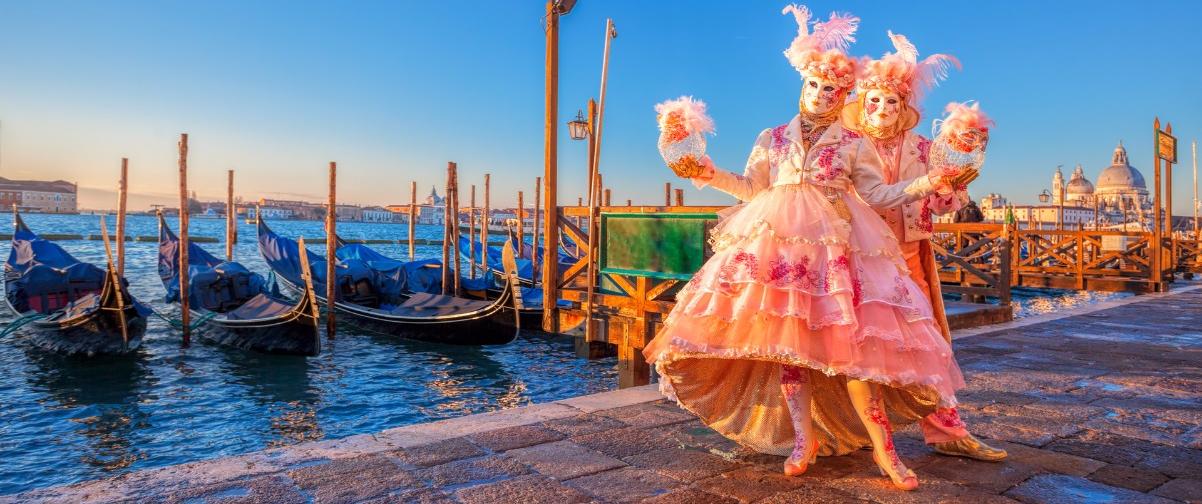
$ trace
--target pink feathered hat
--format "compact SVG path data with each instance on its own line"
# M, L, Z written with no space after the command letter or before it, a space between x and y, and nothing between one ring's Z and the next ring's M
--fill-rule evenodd
M814 23L812 34L809 30L811 12L803 5L791 4L782 9L782 14L792 13L798 25L798 34L784 53L792 65L803 77L818 77L835 83L842 88L852 88L856 82L857 60L849 56L845 53L850 43L855 41L854 34L857 29L860 19L847 13L832 13L827 21Z
M889 90L903 96L914 109L925 92L947 78L949 69L953 66L960 69L960 63L955 57L944 54L933 54L919 62L916 47L905 36L888 32L896 52L887 53L880 59L867 61L861 65L857 82L858 92L863 93L873 89Z

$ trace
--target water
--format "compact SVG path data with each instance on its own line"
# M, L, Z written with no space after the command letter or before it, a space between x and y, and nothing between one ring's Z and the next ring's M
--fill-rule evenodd
M126 357L64 357L35 349L22 340L20 331L0 342L0 462L0 494L117 475L130 471L248 452L266 448L377 431L398 426L561 399L615 388L617 381L613 358L589 361L574 357L571 339L524 332L515 343L497 347L449 347L366 334L340 324L336 341L323 341L323 354L315 358L263 355L216 346L197 339L189 349L180 348L180 334L152 316L141 350ZM163 288L156 272L157 242L128 242L126 272L133 294L159 311L178 313L162 302ZM99 216L24 215L35 233L99 234ZM404 239L407 226L340 222L339 234L347 238ZM257 272L268 271L256 250L254 225L240 223L236 258ZM105 257L102 241L65 241L60 244L79 259L101 265ZM271 227L286 236L324 236L320 221L273 221ZM224 237L224 220L193 218L192 236ZM127 222L129 236L157 236L157 219L132 215ZM407 256L407 245L371 245L383 253L399 258ZM439 226L418 226L418 238L439 239ZM418 257L437 257L441 247L418 246ZM203 247L220 257L225 253L223 243L202 243ZM0 308L0 324L14 317ZM9 242L0 243L0 254L7 258Z

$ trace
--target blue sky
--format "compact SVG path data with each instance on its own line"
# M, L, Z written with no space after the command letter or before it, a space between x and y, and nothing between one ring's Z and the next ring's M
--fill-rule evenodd
M339 161L340 200L374 205L408 201L409 180L417 180L422 193L443 182L446 161L458 161L463 188L493 173L494 205L510 204L542 174L543 60L542 1L490 2L55 2L0 1L0 177L64 178L80 183L84 207L109 207L121 156L130 157L134 203L171 199L176 186L175 143L179 132L191 134L190 183L203 197L223 194L226 169L236 169L241 196L321 199L327 161ZM922 132L947 101L977 99L997 120L984 173L972 189L974 196L996 191L1024 203L1049 184L1054 166L1082 164L1091 181L1108 162L1116 142L1124 140L1134 165L1152 182L1151 121L1155 115L1172 122L1181 146L1174 197L1177 214L1189 214L1192 195L1189 140L1202 135L1201 9L1194 2L946 2L811 2L813 11L849 10L863 19L854 53L876 56L889 49L886 28L908 35L922 53L945 52L959 57L965 67L926 97ZM688 93L708 102L719 131L709 148L719 165L739 170L758 131L787 121L794 113L800 79L780 53L796 32L791 17L779 15L783 2L658 2L582 0L561 24L561 198L572 203L583 193L585 145L568 140L563 124L598 93L605 19L612 16L620 34L613 44L601 169L616 201L661 202L663 182L674 179L655 151L654 103ZM727 203L726 195L687 188L688 203Z

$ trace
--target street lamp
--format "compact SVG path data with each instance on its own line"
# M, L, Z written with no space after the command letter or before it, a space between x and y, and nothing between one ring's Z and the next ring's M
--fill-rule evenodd
M582 140L590 136L589 125L583 115L582 111L578 109L578 114L574 120L568 122L569 133L572 140Z
M1041 203L1048 203L1051 198L1051 194L1046 188L1040 193L1038 194L1038 198Z

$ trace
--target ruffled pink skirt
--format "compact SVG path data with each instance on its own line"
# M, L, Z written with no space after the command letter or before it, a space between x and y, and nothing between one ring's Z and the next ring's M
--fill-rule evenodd
M792 425L778 385L781 365L807 367L814 392L813 417L823 455L843 453L868 445L870 441L848 399L845 383L849 377L882 384L886 408L895 422L904 423L921 418L938 406L955 407L955 391L965 386L950 347L932 317L930 302L909 277L897 243L887 224L852 192L839 195L847 211L839 212L818 187L810 185L788 185L769 188L714 227L711 238L715 253L677 296L676 305L643 353L659 372L661 390L719 432L761 452L787 455L792 448Z

